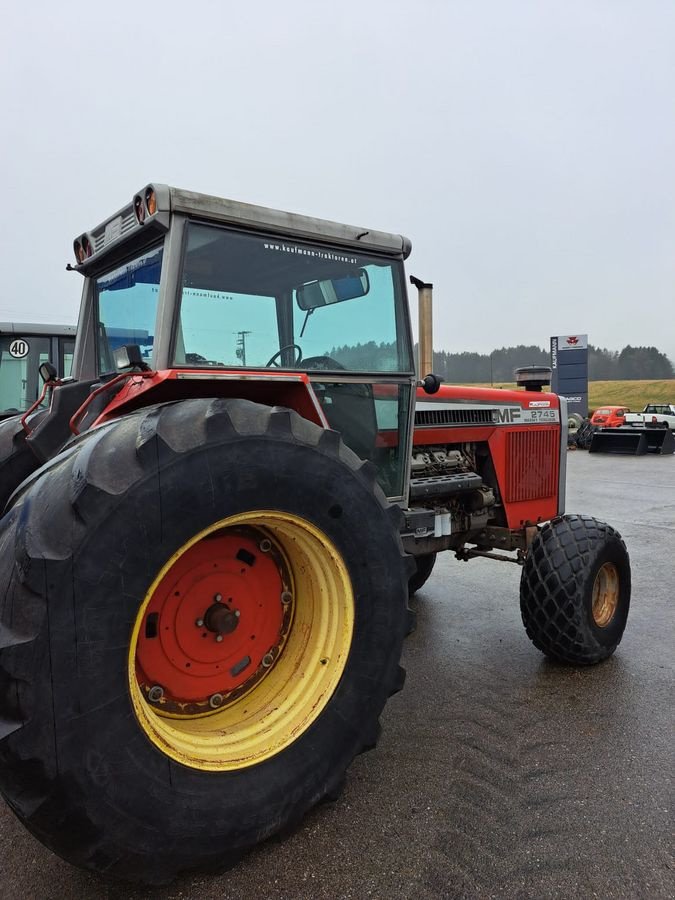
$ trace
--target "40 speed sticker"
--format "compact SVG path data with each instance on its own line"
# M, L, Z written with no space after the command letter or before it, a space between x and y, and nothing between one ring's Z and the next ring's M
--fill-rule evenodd
M9 353L12 358L19 359L25 358L29 354L30 346L28 342L24 339L15 339L10 342L9 349Z

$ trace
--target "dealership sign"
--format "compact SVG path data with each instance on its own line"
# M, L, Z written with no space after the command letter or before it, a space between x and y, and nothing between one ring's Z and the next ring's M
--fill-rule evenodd
M572 334L570 335L554 336L550 338L552 378L552 390L567 400L569 412L574 412L586 417L588 410L588 334Z

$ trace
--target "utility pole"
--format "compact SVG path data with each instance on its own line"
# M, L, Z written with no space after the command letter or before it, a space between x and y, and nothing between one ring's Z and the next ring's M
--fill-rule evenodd
M234 333L238 336L237 339L236 354L237 358L241 359L243 367L246 367L246 336L253 332L243 330Z

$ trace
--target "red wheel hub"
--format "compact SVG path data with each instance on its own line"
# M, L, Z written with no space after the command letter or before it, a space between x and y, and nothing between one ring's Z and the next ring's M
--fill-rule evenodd
M148 700L167 713L189 715L214 709L238 697L262 677L278 657L291 621L292 607L289 576L283 557L266 535L249 529L211 535L187 549L166 572L150 598L139 635L136 660L138 681Z

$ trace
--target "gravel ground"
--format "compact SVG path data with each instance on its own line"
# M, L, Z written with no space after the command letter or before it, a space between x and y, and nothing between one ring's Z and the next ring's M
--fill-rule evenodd
M407 642L403 661L409 673L405 690L391 700L383 716L384 731L378 749L355 760L341 800L314 811L291 837L264 845L231 872L217 877L185 877L168 887L146 891L112 884L69 867L36 842L0 802L0 891L4 900L35 898L205 898L314 898L674 898L675 890L672 825L674 617L673 560L675 553L675 456L617 457L576 452L568 454L568 510L595 515L619 528L627 542L633 565L633 603L623 643L608 662L587 670L549 664L528 641L518 612L518 567L481 560L460 564L447 553L418 597L418 629Z

